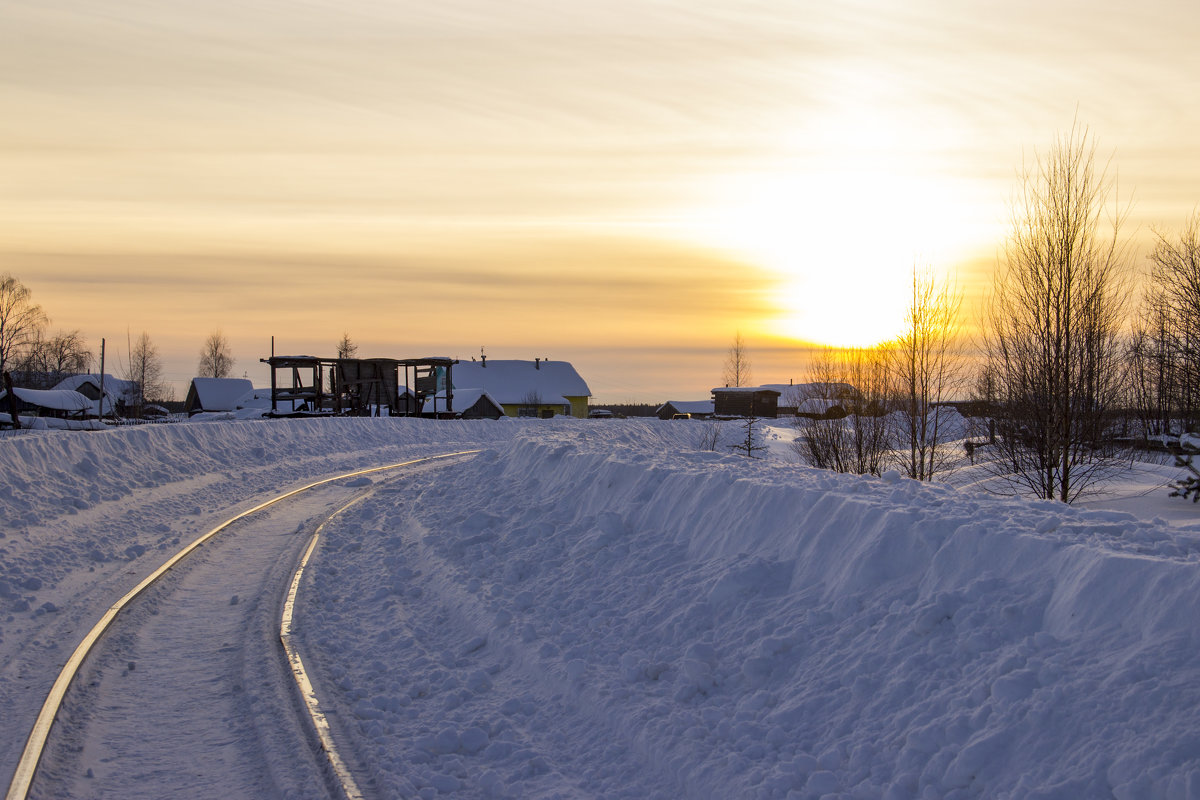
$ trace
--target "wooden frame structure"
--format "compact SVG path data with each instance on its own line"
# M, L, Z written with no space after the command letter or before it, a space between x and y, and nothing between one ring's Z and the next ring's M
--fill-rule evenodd
M408 416L453 416L452 359L440 357L415 359L372 358L368 359L324 358L309 356L273 356L259 360L271 367L271 416L384 416ZM423 410L427 399L432 401L430 410ZM404 369L404 383L400 382L400 369ZM437 408L440 400L445 408ZM444 389L444 397L437 396Z

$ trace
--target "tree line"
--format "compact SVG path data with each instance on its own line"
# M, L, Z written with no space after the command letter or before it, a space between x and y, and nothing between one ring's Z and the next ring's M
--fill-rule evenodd
M986 439L965 444L968 452L981 447L980 463L1014 491L1070 503L1130 462L1133 445L1200 429L1200 214L1194 212L1177 237L1158 230L1141 306L1132 301L1135 267L1122 232L1128 211L1119 205L1114 176L1097 160L1095 138L1077 124L1023 170L1008 237L985 304L978 337L971 342L960 333L961 291L914 268L905 330L897 339L871 348L822 351L812 361L808 380L826 387L854 386L853 394L831 392L847 414L841 421L799 417L798 449L808 464L844 472L877 474L894 467L916 480L930 480L950 469L962 452L946 446L947 400L968 400L990 424Z
M10 375L15 384L26 388L47 389L74 375L85 374L100 368L99 357L78 329L49 332L50 318L41 306L34 301L32 291L15 276L4 272L0 277L0 374ZM164 376L163 361L157 346L146 331L127 342L125 358L112 359L117 367L111 371L133 386L132 390L123 393L124 413L130 416L141 416L146 406L175 400L174 389ZM197 369L198 376L206 377L229 377L235 362L229 343L219 330L207 337L201 349Z

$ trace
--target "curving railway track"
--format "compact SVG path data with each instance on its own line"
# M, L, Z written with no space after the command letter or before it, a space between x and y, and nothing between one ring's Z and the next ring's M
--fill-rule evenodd
M338 750L338 719L322 710L318 692L304 668L291 618L305 564L314 552L323 523L368 494L375 485L365 476L434 464L477 452L462 451L345 473L278 495L223 522L182 549L116 601L75 648L54 684L31 731L5 800L46 797L160 797L167 793L199 797L363 797L372 784L351 755Z

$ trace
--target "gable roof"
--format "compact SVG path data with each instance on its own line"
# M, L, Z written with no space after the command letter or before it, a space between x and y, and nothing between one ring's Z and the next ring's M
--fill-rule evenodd
M139 397L137 382L119 379L105 372L103 378L104 398L92 401L83 390L85 386L91 387L91 392L99 398L101 379L99 374L84 373L67 377L54 386L53 389L74 391L89 400L91 410L101 416L108 416L115 413L115 403L123 402L127 405L137 404Z
M486 398L499 412L503 413L503 409L500 403L485 390L480 388L456 389L453 396L454 413L460 413L475 406L480 400ZM422 412L444 411L446 402L446 392L444 389L439 391L433 396L425 398Z
M248 395L252 395L254 391L251 381L243 378L211 378L197 377L192 379L186 403L187 411L233 411L237 409L239 402Z
M568 397L587 397L592 394L585 381L569 362L544 360L540 361L489 359L485 362L460 362L453 367L452 373L456 396L463 389L483 389L497 402L511 405L523 403L530 394L537 394L543 404L565 404Z
M659 413L669 405L679 413L700 414L708 414L710 415L714 413L714 402L711 400L693 401L669 401L657 409L655 413Z
M790 404L800 404L809 399L834 400L857 396L858 392L851 384L842 382L811 382L792 384L764 384L764 388L774 389L781 393L781 400Z
M47 409L72 413L79 413L88 411L92 409L92 401L83 395L73 390L63 389L56 389L42 390L14 387L13 392L16 397L28 404ZM7 397L7 392L0 389L0 399Z

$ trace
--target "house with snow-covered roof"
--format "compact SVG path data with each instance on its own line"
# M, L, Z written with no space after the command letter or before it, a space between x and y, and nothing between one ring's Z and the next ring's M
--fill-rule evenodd
M453 395L453 411L446 412L447 394L444 389L431 396L425 397L421 412L423 416L440 417L449 417L459 419L496 419L506 415L503 406L482 388L470 388L468 389L455 389Z
M660 419L669 420L681 415L686 415L691 418L708 418L714 414L714 403L712 399L701 401L669 401L656 409L656 416Z
M185 402L185 411L189 416L203 412L231 412L237 410L243 400L253 401L254 391L251 380L243 378L221 378L197 377L192 379Z
M13 426L12 410L15 405L18 418L17 422L22 427L39 429L52 428L83 429L102 429L104 425L92 417L93 402L75 391L63 389L30 389L17 387L12 389L12 398L6 390L0 389L0 426Z
M52 388L56 390L69 390L74 391L92 401L91 413L101 416L123 415L126 409L137 405L140 398L137 382L120 379L106 373L103 377L103 388L104 400L101 404L101 376L97 374L79 374L65 378Z
M781 395L778 402L778 416L803 416L823 418L844 416L847 409L860 398L860 393L853 385L843 382L809 382L805 383L773 384L763 384L761 388L777 390Z
M569 362L544 359L524 360L502 360L485 358L479 361L459 361L453 368L452 379L455 393L454 408L459 408L458 395L461 390L480 389L501 405L507 416L551 416L560 414L583 418L587 416L590 389L584 380Z

